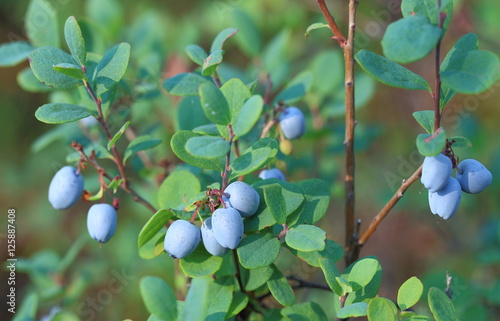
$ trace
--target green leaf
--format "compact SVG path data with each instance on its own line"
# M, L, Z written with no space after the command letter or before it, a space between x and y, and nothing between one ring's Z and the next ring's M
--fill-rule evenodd
M223 30L216 36L216 37L212 43L211 47L210 52L211 53L218 50L222 50L224 42L238 32L239 31L235 28L228 28Z
M239 30L239 34L235 39L242 51L247 55L252 57L257 56L260 52L262 48L262 43L261 36L257 27L254 21L247 12L235 8L232 12L232 21L234 26Z
M117 191L120 186L125 180L122 178L115 177L109 184L108 182L108 189L112 190L114 194L115 192L115 195Z
M264 284L270 279L273 274L273 269L269 266L265 266L260 268L248 270L248 277L243 280L244 289L247 291L254 291Z
M170 209L182 208L188 204L185 202L201 191L201 185L199 180L196 175L187 170L176 170L169 174L165 180L162 183L158 191L158 203L161 208L172 208Z
M220 89L214 84L210 82L205 83L201 84L198 90L200 97L201 101L201 105L206 117L212 122L221 125L226 125L230 123L231 117L229 108L228 103L225 98Z
M130 124L130 121L127 121L113 137L108 143L107 145L107 149L109 150L113 147L123 134Z
M254 269L267 266L273 263L277 258L280 248L280 243L278 239L269 234L252 234L242 239L237 249L240 264L247 269Z
M184 305L186 307L183 311L180 321L205 321L208 309L209 293L209 286L212 281L211 277L207 277L203 278L196 278L192 280L188 291Z
M204 61L208 56L204 49L197 45L193 44L186 46L185 50L190 59L197 64L203 67Z
M240 176L248 174L267 165L277 154L279 145L276 139L268 137L265 137L258 140L254 143L242 154L231 163L231 167L232 171L230 177L231 179Z
M286 201L283 195L281 186L277 184L270 185L264 186L263 191L265 202L272 216L273 216L277 223L282 224L282 225L286 223L286 213L287 215L286 206Z
M194 166L204 169L210 169L222 172L226 163L224 158L213 160L209 160L195 157L188 153L185 149L185 145L188 140L193 137L197 137L201 135L188 131L177 131L172 137L171 142L171 146L172 150L178 158L187 163Z
M258 95L254 95L245 102L237 116L236 122L232 124L235 137L235 140L250 132L260 118L264 106L264 102L262 96Z
M267 282L267 285L271 293L276 300L281 304L288 307L294 305L296 299L293 290L289 284L287 279L277 267L274 264L270 266L273 270L273 273L271 277Z
M240 312L247 306L249 301L249 297L247 294L237 291L238 292L234 292L230 307L229 308L226 315L226 319L229 319L235 316Z
M429 307L436 321L459 321L459 319L452 302L446 294L441 290L435 287L431 287L428 293L428 297Z
M209 285L209 289L208 308L206 321L222 321L226 320L226 315L231 305L233 299L234 285L234 276L224 276L226 277L219 278Z
M417 15L422 16L428 19L434 25L438 26L439 22L437 5L437 1L433 0L403 0L401 4L401 10L404 17L409 17ZM441 9L440 11L446 14L446 17L443 25L443 29L446 30L451 20L453 11L453 0L441 0Z
M350 293L346 301L346 306L355 302L361 302L376 296L380 288L382 273L382 269L377 257L366 257L357 261L348 267L341 276L348 281L354 291Z
M173 215L171 211L167 209L161 209L154 214L143 227L140 232L138 238L138 247L139 249L143 246L155 236L168 222L172 217Z
M219 133L216 125L214 124L205 124L207 125L202 125L197 127L192 130L194 133L211 136L219 136Z
M448 65L441 71L442 84L457 92L467 94L476 94L484 91L491 87L499 78L500 74L500 61L497 55L489 51L474 50L454 55L449 61Z
M142 298L149 312L164 321L173 321L177 320L177 306L175 294L171 288L163 279L152 276L144 276L140 282L140 289Z
M346 280L341 277L336 277L336 282L341 286L342 292L342 296L344 296L349 293L353 293L353 289L350 283Z
M297 304L293 306L285 308L281 310L281 315L289 317L293 321L329 321L325 313L322 309L321 306L314 302L307 302L305 303Z
M238 118L242 108L244 104L252 95L249 89L239 78L234 78L227 81L220 89L227 101L230 111L231 119L230 124L236 124ZM222 136L227 139L229 138L229 134L226 126L218 126L219 131Z
M419 111L415 112L412 114L413 116L416 120L422 127L427 133L432 134L434 131L434 111L428 110L424 111Z
M344 307L340 309L337 313L337 318L341 319L345 319L351 317L358 317L365 316L367 315L367 311L368 303L364 302L358 302Z
M124 158L123 162L125 163L129 157L136 153L140 151L151 149L155 147L160 144L163 140L152 138L151 136L147 135L143 135L136 138L130 142L126 149L124 154Z
M355 58L364 71L379 81L387 85L395 87L413 90L427 90L431 92L430 86L425 79L402 66L388 59L367 50L363 49L356 54Z
M399 320L397 313L398 312L396 306L390 300L381 297L377 297L370 300L368 304L367 311L368 321L395 321Z
M421 134L417 136L416 142L417 148L420 154L424 156L431 156L429 157L435 156L442 152L446 145L446 131L441 127L433 134Z
M202 75L205 76L209 76L215 73L216 70L220 63L222 63L223 59L224 50L217 50L213 52L204 60L202 67Z
M325 214L329 206L331 194L330 191L330 184L320 179L309 179L296 183L301 189L305 198L305 202L303 208L298 212L290 217L289 222L289 227L298 224L313 224L319 221Z
M427 18L417 15L404 18L392 23L388 26L381 43L384 54L387 58L393 61L404 64L412 62L423 58L429 54L435 47L441 37L442 30L438 27L430 23Z
M307 27L306 32L305 31L304 37L307 38L312 31L317 29L328 28L329 28L329 25L324 23L314 23Z
M73 78L54 70L53 66L62 63L68 63L74 65L78 64L74 58L60 49L49 47L41 47L31 52L29 56L30 65L33 72L37 79L48 86L60 89L69 89L83 84L82 81Z
M299 100L305 96L307 92L309 92L313 82L313 75L312 71L306 70L299 74L292 80L290 82L284 90L280 92L274 100L276 103L282 101L288 104L294 103Z
M176 130L193 130L194 128L208 124L209 122L204 113L202 108L200 98L197 96L184 96L181 100L177 106L176 119ZM216 124L210 124L215 127L215 134L213 135L219 136L219 133L215 125Z
M447 141L451 142L453 147L461 148L465 147L466 148L471 147L473 146L471 141L467 138L462 136L454 136L447 139L449 140Z
M100 27L99 30L99 35L107 41L118 38L124 29L124 18L126 15L123 8L125 4L118 0L86 0L84 8L85 16L93 23ZM131 28L128 26L127 34L129 34ZM142 34L143 38L148 38L145 34Z
M421 281L416 277L412 277L404 282L399 289L397 297L397 302L401 310L405 310L415 305L420 299L423 293L423 285Z
M74 59L79 63L80 67L84 66L86 62L86 51L85 42L79 25L74 16L70 16L66 21L64 28L64 35L69 49Z
M344 250L342 246L336 242L333 241L326 238L325 247L322 251L310 251L306 252L298 251L294 249L290 249L292 253L312 266L320 267L318 260L322 258L327 258L336 263L342 258L344 254Z
M61 63L53 66L54 70L55 70L61 73L76 79L83 80L86 78L84 71L78 66L72 64L66 63Z
M17 82L22 89L29 92L46 92L54 90L52 87L46 85L38 80L29 66L19 72L17 75Z
M4 43L0 45L0 67L5 67L14 66L18 64L28 58L29 55L35 48L28 43L24 41L11 41L13 42Z
M107 51L96 67L92 81L92 83L98 97L109 90L121 80L127 70L130 54L130 44L126 43L120 43Z
M54 124L59 124L77 121L78 120L90 116L97 116L96 112L85 107L64 103L50 103L39 107L35 113L35 117L40 121L45 123Z
M334 261L329 258L319 258L318 263L325 277L326 282L332 291L339 296L344 295L342 286L339 284L338 280L340 275Z
M214 256L207 252L204 247L201 241L200 243L194 252L193 252L183 259L179 259L179 266L182 272L189 276L193 278L198 278L208 276L217 272L220 268L223 260L222 257Z
M163 86L171 95L186 96L198 96L198 89L202 83L203 84L211 81L199 75L194 73L181 73L165 80Z
M36 319L36 314L38 309L39 301L38 295L34 292L29 292L23 299L20 304L19 308L17 308L15 315L11 321L30 321Z
M310 68L313 74L313 82L312 84L313 92L317 92L325 96L334 94L339 88L343 88L344 76L344 62L342 52L339 50L324 50L312 60ZM360 76L356 80L356 89L360 84ZM345 104L342 104L342 109L345 113ZM324 72L327 69L333 72ZM356 97L356 103L358 103L358 99ZM355 94L358 94L357 89ZM372 80L369 76L369 80Z
M230 144L221 137L205 136L201 136L199 137L193 137L187 140L185 150L193 156L206 159L214 159L218 158L223 157L230 151Z
M318 227L311 225L299 225L289 229L286 234L285 240L287 245L294 249L305 252L312 251L321 251L325 249L326 232Z
M38 47L49 46L56 47L60 47L59 29L58 24L57 11L49 1L45 0L31 0L26 13L25 24L25 28L28 38L33 46Z

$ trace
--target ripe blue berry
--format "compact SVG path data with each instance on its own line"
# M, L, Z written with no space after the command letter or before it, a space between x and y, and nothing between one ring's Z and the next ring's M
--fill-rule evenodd
M103 243L107 242L114 234L116 230L117 218L116 210L112 206L108 204L96 204L92 205L88 212L87 221L87 225L88 231L91 237L97 241Z
M216 239L214 233L212 225L212 217L208 217L204 222L200 229L201 229L202 240L205 247L208 252L213 255L223 257L228 251L228 249L219 244Z
M271 168L273 169L263 170L261 171L259 175L259 178L264 179L276 178L284 181L286 180L284 175L280 170L276 168Z
M239 212L242 217L247 217L251 216L255 214L259 206L260 201L260 197L258 193L254 190L252 186L244 182L237 181L228 185L224 191L224 193L229 195L229 197L223 196L223 200L227 206L235 209Z
M75 204L77 200L81 197L83 190L84 183L82 175L76 173L76 169L71 166L64 166L54 176L49 185L48 197L49 201L54 208L59 210L63 210L68 208Z
M177 220L171 224L166 233L164 241L164 247L166 251L171 257L180 259L184 258L193 252L199 244L200 240L201 233L199 228L193 224L187 221L183 220Z
M438 191L434 193L429 191L428 197L429 201L429 205L432 213L438 215L444 219L448 219L452 217L457 210L459 206L461 199L462 192L460 184L455 178L449 177L447 184L443 188Z
M212 228L215 238L220 245L226 248L233 249L237 248L240 242L244 232L244 227L242 219L239 212L236 209L228 207L229 208L220 208L214 211L212 218Z
M303 114L299 108L295 107L288 107L280 114L279 121L280 126L283 134L286 139L291 140L299 138L304 134L305 130L305 119Z
M466 159L461 162L458 167L456 178L460 184L463 191L468 193L475 194L480 192L484 190L487 186L491 184L492 180L492 175L490 171L483 165L479 161L472 159Z
M443 154L438 155L433 157L425 157L423 164L422 171L421 181L424 186L430 191L428 192L434 193L440 190L447 184L452 172L452 165L451 161L448 157Z

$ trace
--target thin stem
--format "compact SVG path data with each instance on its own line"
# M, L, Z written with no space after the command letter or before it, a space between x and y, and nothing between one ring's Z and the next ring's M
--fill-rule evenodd
M375 217L365 232L360 236L358 243L359 248L363 246L369 238L374 232L378 226L385 217L402 197L406 190L416 181L420 178L422 171L422 166L420 166L408 179L404 181L400 187L392 197L385 205Z
M441 87L440 64L441 38L436 45L435 54L435 87L433 95L434 97L434 131L437 131L440 126L441 116L440 105ZM442 30L446 14L441 12L441 0L437 0L438 10L438 25Z
M228 124L227 127L229 134L229 138L228 143L229 141L230 147L228 152L226 155L225 166L224 170L221 175L222 178L221 191L224 191L228 184L228 178L229 180L228 174L230 169L230 165L231 145L233 144L233 140L235 136L231 125L232 124Z
M323 15L327 21L330 28L335 37L332 38L336 39L341 48L345 48L344 47L347 41L346 40L335 21L329 10L326 5L324 0L317 0L317 2L321 10Z
M279 122L275 119L273 118L267 122L263 128L260 138L262 138L266 137L268 133L271 129L274 126Z

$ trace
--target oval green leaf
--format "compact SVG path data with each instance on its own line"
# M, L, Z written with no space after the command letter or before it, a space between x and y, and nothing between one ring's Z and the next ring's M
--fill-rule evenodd
M399 320L397 313L398 312L396 306L390 300L381 297L377 297L370 300L368 304L367 311L368 321L395 321Z
M92 84L98 97L109 90L121 80L127 70L130 54L130 44L126 43L120 43L107 51L96 67L92 81Z
M222 262L222 257L214 256L207 252L203 245L201 241L200 243L194 252L193 252L183 259L179 259L179 266L182 272L189 276L193 278L198 278L208 276L215 273L220 269Z
M420 299L423 293L423 285L421 281L416 277L412 277L404 282L401 286L398 291L397 301L399 306L401 310L405 310L411 307L417 303Z
M60 49L51 47L41 47L31 52L29 56L30 65L33 72L37 79L48 86L60 89L69 89L83 84L82 81L63 74L55 70L52 66L63 63L68 63L74 65L78 65L78 62L70 55Z
M144 276L140 282L140 292L147 309L150 313L165 321L173 321L177 320L177 306L175 294L171 288L163 279L152 276Z
M278 151L278 144L277 140L269 137L265 137L260 139L254 143L239 157L234 160L231 164L232 173L231 174L231 179L240 176L248 174L259 169L263 167L271 161L276 155Z
M459 321L459 319L452 302L448 296L441 290L437 288L433 287L429 289L428 295L428 299L429 307L436 321Z
M168 222L173 216L172 212L167 209L163 209L156 212L148 221L143 227L140 232L138 238L138 247L139 249L154 237Z
M312 251L321 251L325 249L326 232L318 227L311 225L297 225L299 226L292 227L286 234L285 240L287 245L294 249L305 252Z
M443 128L439 128L434 134L421 134L417 136L416 142L417 148L421 155L426 156L431 156L429 157L435 156L442 152L446 145L446 133Z
M280 243L278 239L269 234L253 234L244 238L240 243L237 252L240 264L247 269L254 269L264 267L270 265L277 259L280 248Z
M223 157L230 151L230 144L221 137L205 136L201 136L199 137L193 137L188 140L185 147L186 151L195 157L198 157L206 159L214 159L218 158Z
M290 306L294 305L296 299L293 291L287 279L277 267L274 264L270 267L273 269L273 273L271 277L267 282L267 285L270 291L273 296L278 302L284 306L290 307Z
M228 103L225 98L220 89L216 85L211 82L208 82L201 84L198 90L200 97L201 101L201 105L206 117L212 122L216 124L223 125L229 124L231 117L229 108Z
M40 121L45 123L54 124L59 124L77 121L78 120L90 116L97 116L96 112L85 107L64 103L50 103L39 107L35 113L35 117Z
M78 62L81 67L85 65L86 61L86 51L85 42L79 25L74 16L70 16L66 21L64 28L64 34L66 42L74 59Z
M11 41L13 42L4 43L0 45L0 67L5 67L14 66L28 58L29 55L35 48L28 43L24 41Z
M172 137L171 142L171 146L172 150L178 158L187 163L194 166L204 169L210 169L219 171L223 171L225 164L225 159L223 158L213 160L209 160L201 158L195 157L190 154L186 151L185 146L187 142L190 138L201 136L198 134L194 133L191 131L182 130L175 133Z

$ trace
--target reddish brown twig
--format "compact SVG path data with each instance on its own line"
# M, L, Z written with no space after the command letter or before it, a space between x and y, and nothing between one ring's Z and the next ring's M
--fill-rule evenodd
M324 0L317 0L317 2L320 8L323 15L327 21L328 24L331 30L334 35L333 39L336 39L341 48L345 48L344 47L348 41L349 40L346 40L335 21L329 10L326 5Z

